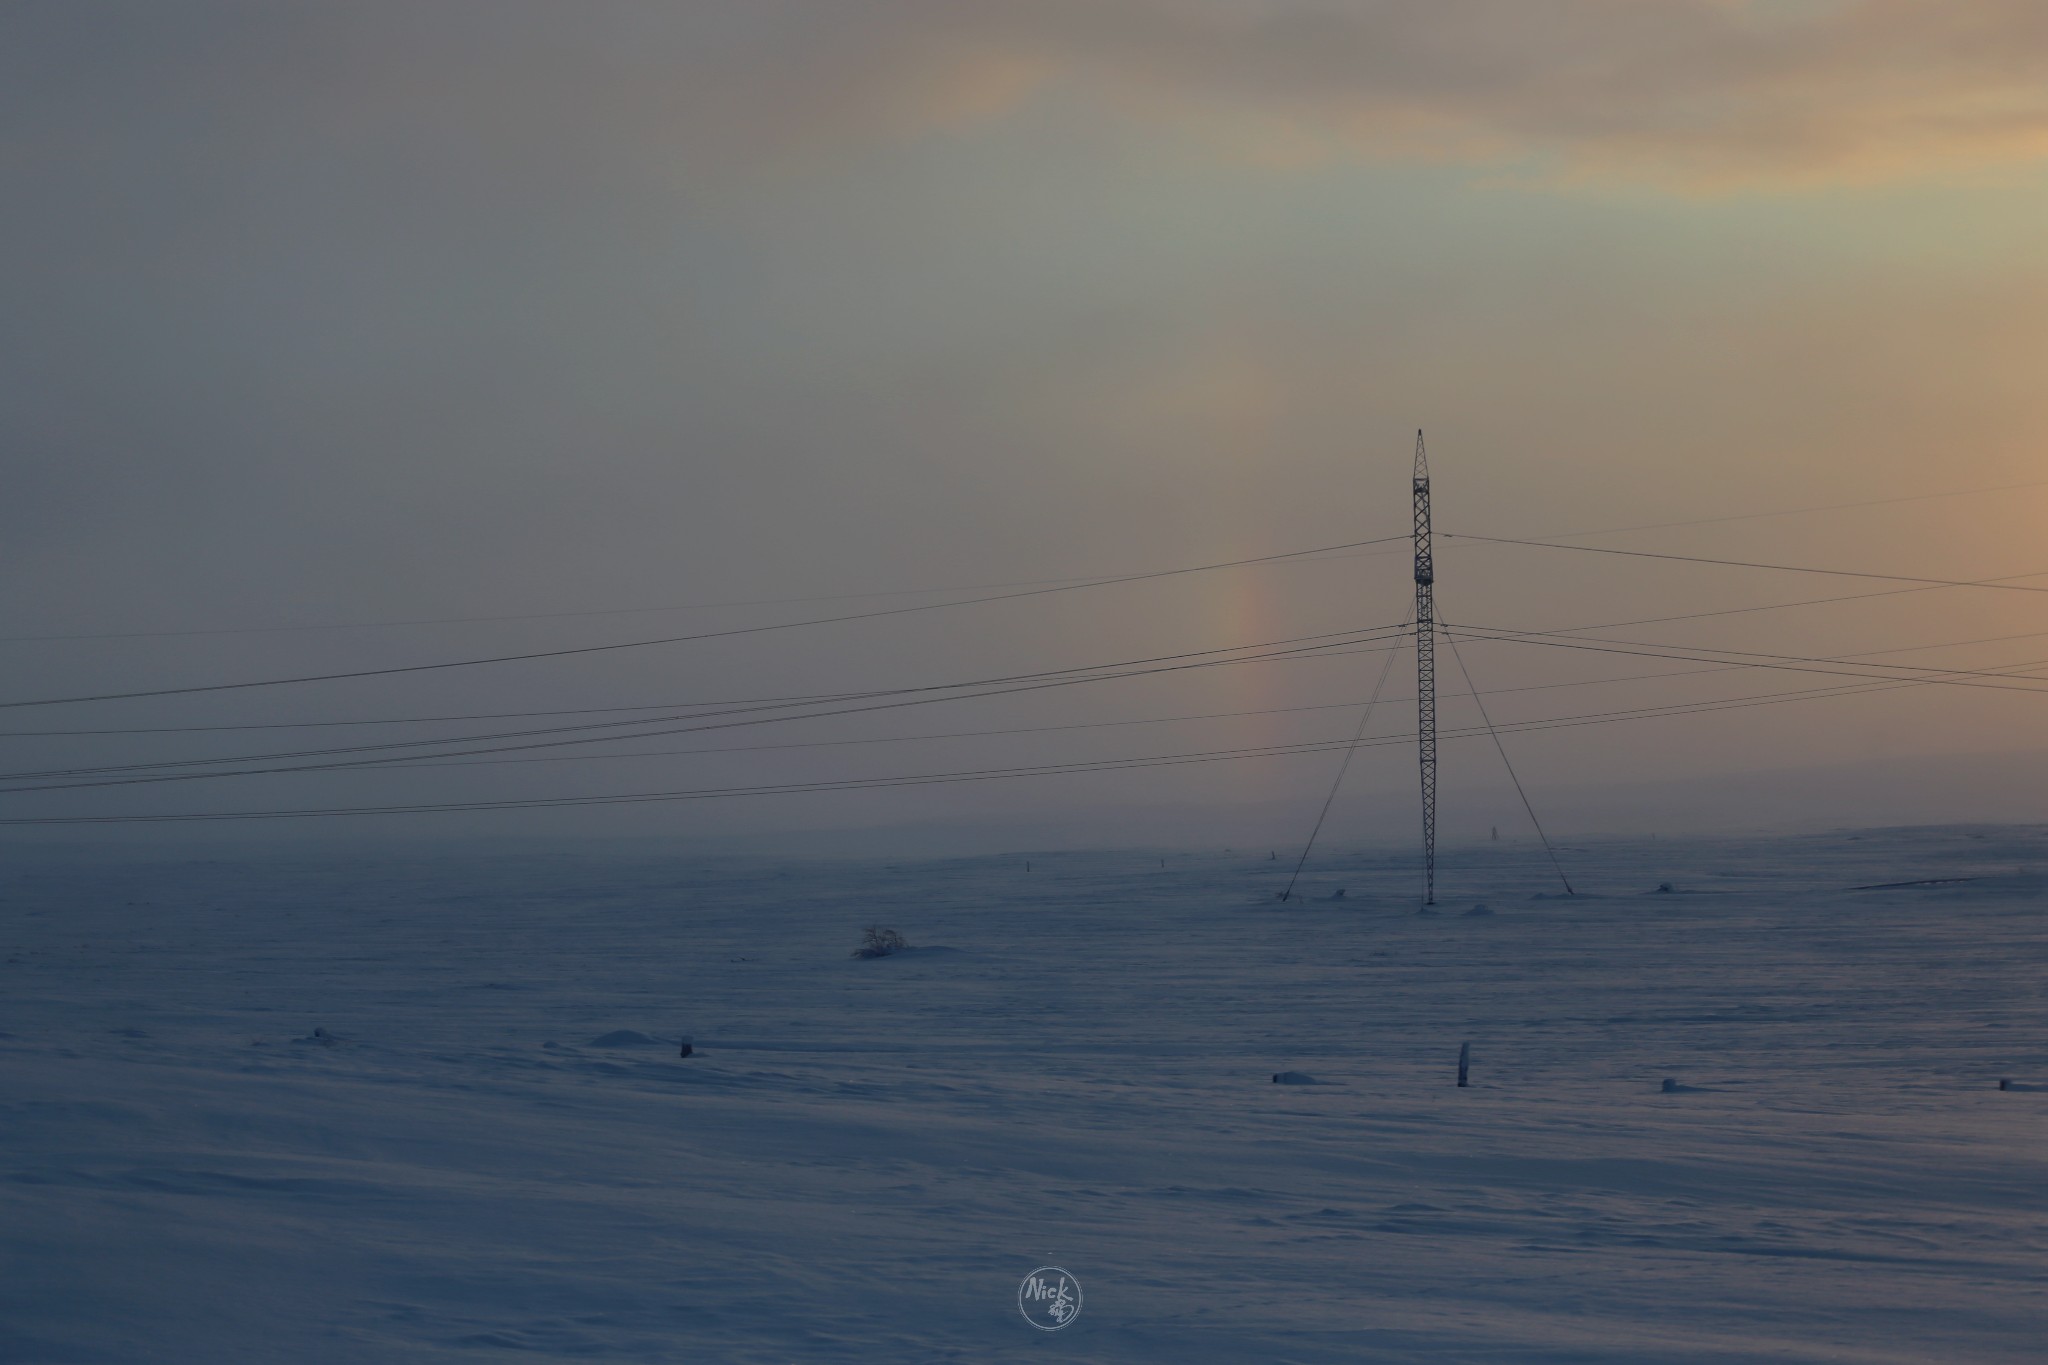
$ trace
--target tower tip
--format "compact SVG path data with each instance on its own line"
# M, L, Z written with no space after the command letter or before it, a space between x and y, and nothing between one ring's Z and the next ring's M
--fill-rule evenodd
M1418 428L1415 448L1414 479L1418 485L1426 483L1429 477L1422 429Z

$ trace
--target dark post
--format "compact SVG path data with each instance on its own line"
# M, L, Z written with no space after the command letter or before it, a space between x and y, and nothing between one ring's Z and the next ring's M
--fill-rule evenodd
M1458 1063L1458 1072L1457 1085L1461 1088L1467 1088L1470 1056L1470 1044L1469 1040L1461 1045Z

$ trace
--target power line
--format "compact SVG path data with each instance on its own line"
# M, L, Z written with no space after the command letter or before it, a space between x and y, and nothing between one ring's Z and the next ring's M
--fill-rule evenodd
M1283 656L1297 651L1285 648L1319 641L1346 643L1372 638L1381 627L1368 627L1215 649L953 682L828 695L794 702L768 701L688 714L641 717L625 720L320 748L115 765L36 770L0 774L0 781L271 761L410 749L431 749L457 744L607 730L630 730L677 720L699 721L725 715L747 715L767 711L792 711L796 705L815 705L944 692L1036 680L1099 673L1114 678L1113 670L1258 650L1276 653L1247 655L1247 660ZM601 742L608 738L641 739L679 731L648 731L591 738L582 742ZM784 716L771 716L753 723L772 723L840 712L797 712Z
M435 716L381 717L308 721L146 727L115 727L22 731L0 731L0 738L55 738L241 732L412 724L435 724L486 720L538 718L549 716L615 714L630 711L678 711L696 708L781 702L791 704L826 701L843 694L800 694L777 697L737 698L578 708L561 708L510 712L462 713Z
M537 718L547 716L599 714L780 702L795 703L825 701L848 694L811 694L776 697L684 701L614 706L444 715L182 726L84 728L64 730L0 731L0 738L27 738L229 732L462 722L480 720ZM1915 594L1953 587L1991 586L2048 575L2048 570L1983 579L1959 581L1936 580L1920 586L1625 620L1561 629L1558 634L1767 612ZM1594 549L1590 547L1557 546L1561 548ZM1780 514L1759 512L1758 517Z
M1246 718L1353 709L1355 701L1063 724L770 744L690 748L610 754L565 755L506 759L481 759L462 762L408 761L407 768L465 767L554 762L576 762L861 746L879 744L1055 733L1208 720ZM1745 670L1750 664L1726 663L1711 667L1493 688L1487 691L1492 696L1706 676ZM2043 631L1880 649L1836 656L1830 661L1847 661L1878 654L1927 651L2047 636ZM1328 659L1357 654L1393 654L1397 648L1336 649L1298 657ZM1439 693L1439 697L1471 697L1473 693ZM1389 702L1414 701L1414 697L1381 698ZM1921 685L1919 680L1906 680L1906 685Z
M1682 648L1669 645L1657 645L1643 649L1597 649L1593 643L1584 643L1578 646L1595 649L1595 653L1628 653L1656 659L1690 659L1719 666L1714 669L1702 669L1702 671L1717 671L1739 667L1789 667L1794 671L1815 671L1868 679L1872 673L1815 667L1821 663L1837 663L1846 657L1831 659L1805 659L1796 655L1752 655L1750 660L1731 663L1722 657L1707 657L1674 652ZM313 769L363 769L419 757L438 760L462 756L458 753L431 753L427 755L409 755L400 759L382 759L357 763L333 763L329 765L300 765L296 767L271 767L232 774L217 774L217 776L261 776L286 772L309 772ZM1872 665L1872 667L1889 667L1893 669L1907 669L1921 673L1940 673L1935 681L1949 681L1957 686L1971 686L1963 680L1967 677L2010 677L2015 681L2021 681L2020 675L2005 675L1982 669L1936 669L1921 665ZM1337 652L1327 645L1310 649L1279 649L1267 655L1253 655L1239 659L1213 659L1201 665L1186 665L1186 667L1208 667L1225 663L1246 663L1284 657L1317 657ZM1539 636L1545 632L1496 632L1492 634L1477 634L1482 628L1465 628L1475 632L1475 639L1506 639L1511 643L1555 643L1564 647L1573 647L1573 641L1545 641L1541 639L1526 639L1526 636ZM1942 649L2006 639L2023 639L2023 636L1983 636L1979 641L1954 641L1940 645L1920 645L1887 651L1868 651L1868 653L1903 653L1920 649ZM747 720L732 724L760 724L777 720L798 720L834 714L847 714L853 710L880 710L863 705L862 708L845 708L836 712L809 712L792 716L771 716L765 720ZM700 729L729 729L729 724L693 724L672 730L621 736L617 739L648 739L664 733L686 733ZM298 757L287 752L287 755L242 755L225 759L191 759L183 763L226 763L230 761L257 761L262 757ZM1579 684L1551 684L1525 690L1541 690L1566 686L1597 686L1615 681L1632 681L1629 676L1622 679L1586 679ZM1068 681L1101 681L1117 675L1137 675L1151 671L1176 671L1176 669L1142 669L1131 673L1105 673L1099 677L1074 677ZM492 737L465 737L458 739L451 738L438 741L410 741L410 745L433 745L438 748L453 743L464 743L470 739L492 739ZM501 745L492 749L478 749L470 753L494 753L511 749L534 749L538 747L553 747L553 745ZM56 769L49 776L83 776L89 772L109 772L109 769ZM1257 647L1230 647L1224 651L1198 651L1202 656L1211 653L1242 653L1247 649L1257 649ZM1086 665L1080 669L1064 669L1069 673L1080 673L1115 665ZM406 745L365 745L365 747L354 747L353 752L365 749L386 749L390 747L406 747ZM61 784L57 790L79 786L115 786L115 784ZM965 688L980 684L941 684L933 688ZM646 724L663 718L642 718L625 724ZM171 763L158 763L158 765L125 765L125 770L140 767L163 767ZM928 700L976 700L971 695L961 698L928 698ZM1011 677L1047 677L1047 673L1027 673ZM513 735L531 735L535 733L560 733L556 731L524 731ZM1738 655L1746 651L1713 651L1718 655ZM561 741L561 743L599 743L594 739L580 739L580 741ZM1297 639L1331 639L1331 636L1296 636ZM1632 641L1612 641L1611 645L1641 645ZM45 774L16 774L14 781L32 776L45 776ZM1191 655L1166 655L1160 659L1183 659ZM2037 688L2004 688L2021 692L2036 692ZM561 726L561 729L592 729L592 726ZM53 788L14 788L14 790L53 790ZM614 755L586 755L586 757L614 757ZM1267 645L1287 645L1285 640ZM1659 677L1672 673L1660 673L1648 677ZM1004 681L1004 679L981 679L981 681ZM436 763L436 765L459 765L459 763ZM1034 688L1014 688L1014 690L1034 690ZM1658 708L1642 708L1646 713ZM332 751L313 751L313 753L332 753ZM215 776L215 774L199 774L199 776ZM1764 663L1757 663L1756 659L1763 659ZM901 692L915 692L915 690L901 690ZM846 694L846 696L860 696L860 694ZM2038 681L2038 679L2025 679L2025 681ZM1646 653L1652 649L1656 653ZM999 691L992 696L999 696Z
M415 762L421 758L437 761L432 766L465 766L439 761L473 755L608 742L616 739L637 739L733 726L775 723L784 720L813 719L945 700L972 700L1053 686L1071 686L1083 682L1108 680L1109 678L1288 657L1327 656L1340 651L1331 643L1274 650L1271 654L1238 659L1208 659L1201 663L1184 663L1162 668L1133 668L1123 672L1105 672L1093 676L1061 676L1090 672L1090 669L1055 670L1051 673L1012 675L1011 679L989 681L1033 680L1023 684L983 692L966 692L962 689L985 686L987 683L949 684L925 688L893 689L874 693L859 693L769 702L735 708L732 712L709 712L708 715L735 714L763 710L790 711L798 707L865 699L876 696L894 696L935 691L961 692L960 696L919 696L914 700L899 700L882 704L851 706L833 710L813 710L789 715L776 715L707 725L695 723L667 730L647 730L647 727L683 718L695 722L706 720L706 715L678 716L643 716L631 720L501 733L294 751L266 755L249 755L122 765L97 768L59 769L0 777L0 780L25 780L36 776L84 776L112 772L132 773L145 770L159 775L145 777L127 777L107 782L64 782L58 789L87 786L124 785L138 782L176 781L215 776L248 776L285 772L386 768L401 765L430 766ZM358 678L579 655L870 619L968 605L982 604L1075 590L1082 587L1096 587L1327 554L1401 540L1401 536L1155 572L1100 579L1040 580L1040 582L1058 584L1044 587L1034 587L1027 591L1007 592L987 597L889 608L795 622L728 629L664 638L336 673L110 694L0 703L1 708L189 694ZM1918 585L1899 591L1924 591L1952 587L1996 587L2029 592L2048 592L2048 588L2016 585L2010 579L2037 577L2037 574L2013 575L2008 578L1967 581L1805 567L1481 536L1462 536L1457 538L1497 544L1512 544L1554 549L1571 549L1624 556L1883 580ZM1716 656L1741 655L1740 661L1730 664L1725 658L1675 653L1682 646L1649 645L1633 641L1588 641L1580 645L1561 639L1537 639L1546 632L1502 632L1494 636L1474 633L1471 638L1486 639L1487 637L1522 643L1548 643L1563 648L1596 648L1596 652L1641 652L1624 648L1597 649L1597 644L1659 650L1643 657L1710 662L1730 669L1739 667L1780 667L1802 672L1829 673L1858 679L1885 679L1889 675L1871 672L1842 672L1840 669L1815 667L1821 663L1840 663L1843 656L1829 660L1812 660L1793 655L1750 654L1742 651L1713 651ZM2022 675L2000 675L1983 670L1937 669L1911 665L1867 665L1868 667L1940 676L1901 680L1891 677L1889 686L1907 686L1921 683L1948 683L1954 685L1996 686L1983 682L1966 682L1965 679L2005 677L2024 682L2040 682L2040 679ZM435 750L433 753L411 753L336 763L297 764L295 767L248 769L240 771L189 772L165 775L164 768L224 768L226 765L249 762L273 762L289 758L372 752L388 754L399 749ZM1748 514L1721 518L1703 518L1691 523L1665 523L1661 525L1701 524L1921 500L1921 497L1954 496L1973 491L2001 491L2000 489L1954 490L1944 493L1839 505L1830 508L1791 509L1789 512ZM477 749L448 751L450 745L545 734L549 735L579 733L580 737L525 744L501 744ZM1457 661L1466 678L1487 733L1491 735L1505 764L1507 757L1497 729L1490 723L1482 695L1473 684L1461 656ZM1720 704L1693 705L1688 707L1641 708L1626 715L1687 714L1709 709L1726 709ZM1683 617L1651 618L1666 621L1815 604L1798 602L1706 613L1693 613ZM1357 747L1359 747L1369 720L1370 705L1353 737L1339 772L1339 782ZM800 784L792 786L789 783L768 788L717 789L721 794L808 789ZM657 708L588 708L574 712L511 713L517 715L585 714ZM1420 438L1418 433L1417 484L1426 499L1426 470L1420 453ZM1418 558L1418 584L1426 592L1428 581L1422 569L1427 564L1426 540ZM1168 756L1134 761L1139 763L1189 761L1210 756ZM1509 774L1532 820L1537 820L1517 777L1509 764ZM1041 765L1013 770L1018 776L1052 770L1067 770L1059 765ZM1864 690L1882 690L1882 686L1857 688L1811 689L1812 694L1830 692L1838 695ZM538 615L627 615L634 608L579 613L551 613ZM593 736L585 732L623 727L636 733ZM1228 751L1232 755L1249 753L1280 752L1288 746L1270 746L1263 750ZM1418 648L1421 649L1433 638L1433 631L1418 633ZM1239 653L1256 646L1242 646L1225 651L1202 651L1200 654ZM1073 766L1077 771L1103 770L1102 764ZM1626 530L1654 528L1646 526L1634 528L1617 528L1617 532L1581 532L1582 535L1618 533ZM1434 736L1426 724L1420 728L1427 744ZM241 631L179 632L180 634L245 633ZM2008 488L2048 485L2048 480L2022 485L2008 485ZM2042 691L2036 687L2008 687L1999 690ZM1558 719L1550 725L1588 722ZM378 723L378 722L315 722L314 724ZM1298 637L1302 639L1330 640L1333 634L1321 637ZM1817 602L1853 600L1852 598L1817 599ZM22 787L15 790L46 790L50 787ZM1331 800L1326 799L1322 815L1327 815ZM845 789L845 783L819 789ZM1581 627L1574 634L1603 627ZM418 809L437 808L432 803L423 803ZM1340 643L1358 644L1363 636ZM448 618L449 619L519 619L519 618ZM1094 666L1103 669L1124 667L1124 665ZM1196 656L1161 656L1174 660ZM287 627L282 629L314 629L315 627ZM213 727L183 727L191 731ZM959 781L979 774L959 775ZM1460 628L1479 632L1485 628ZM678 704L702 707L710 704ZM1623 624L1646 624L1648 620ZM493 809L506 803L491 803ZM1863 596L1883 596L1888 594L1864 594ZM856 596L905 594L861 594ZM1870 653L1898 652L1898 651L1870 651ZM1381 688L1375 688L1376 701ZM1418 689L1418 697L1424 694L1424 689ZM1452 638L1453 650L1456 651L1455 639ZM1105 761L1112 766L1119 761ZM642 799L639 796L619 799ZM1270 644L1284 644L1289 642L1269 642ZM1381 682L1384 683L1385 671L1382 672ZM1761 704L1761 699L1753 703L1736 704ZM1311 846L1316 835L1311 833ZM1594 680L1594 683L1613 680ZM418 622L413 624L429 624L430 622ZM1540 823L1536 825L1541 836ZM811 600L836 600L836 599L811 599ZM389 809L414 809L395 807ZM286 727L264 727L264 728L286 728ZM501 760L501 761L522 761L522 760ZM1993 637L1993 638L2013 638L2013 637ZM1523 689L1504 689L1504 690L1523 690Z
M1690 703L1592 713L1591 717L1570 717L1532 723L1516 723L1506 728L1517 731L1528 728L1554 728L1608 718L1646 718L1655 716L1689 714L1712 710L1731 709L1777 698L1797 699L1801 697L1846 694L1864 691L1887 690L1887 685L1909 686L1937 683L1957 685L1996 686L1992 684L1966 682L1969 677L2003 677L2021 681L2026 675L1994 673L1983 670L1944 669L1902 665L1876 665L1882 667L1911 669L1916 672L1937 674L1929 678L1896 679L1882 674L1861 673L1811 666L1823 663L1838 662L1840 659L1801 661L1799 656L1756 656L1766 662L1742 661L1731 663L1724 659L1676 653L1674 646L1653 646L1656 652L1600 646L1592 642L1530 638L1502 633L1492 634L1478 633L1486 628L1460 627L1477 639L1498 639L1519 643L1552 644L1566 648L1584 648L1599 652L1630 654L1653 658L1686 659L1717 664L1718 668L1688 672L1707 672L1749 668L1771 668L1839 675L1863 680L1878 679L1878 686L1820 689L1784 694L1767 694L1763 699L1738 699L1728 702ZM415 764L406 758L330 764L314 764L223 773L189 774L183 776L255 776L310 771L355 771L387 769L396 763L405 763L409 766L468 766L472 765L437 762L442 759L462 756L458 753L417 756L438 761L430 764ZM1165 669L1148 669L1126 674L1109 674L1066 680L1070 682L1096 681L1118 676L1138 676L1147 673L1252 661L1266 657L1315 657L1307 651L1289 649L1247 659L1210 660L1204 663L1181 665ZM177 779L173 778L143 778L121 781L54 784L46 787L16 787L15 791L59 790ZM1581 685L1599 685L1613 682L1639 680L1634 678L1585 680L1578 683L1540 685L1535 687L1506 689L1502 691L1542 690ZM1941 645L1914 646L1874 653L1940 648L2018 637L1985 637L1976 641L1949 642ZM710 726L693 726L660 733L684 733L696 730L727 728L732 724L770 723L757 720ZM469 752L486 753L554 746L537 743L533 745L508 745ZM1037 690L1038 686L1065 685L1060 683L1030 685L982 695L1002 695L1010 691ZM819 715L845 714L855 710L892 709L888 707L861 707L839 712L815 713ZM2000 689L2033 692L2045 689L2028 687ZM683 750L678 753L717 752L721 750ZM805 716L769 718L771 720L812 718ZM622 757L627 755L593 755L585 758ZM1646 677L1681 676L1686 674L1657 674ZM933 698L928 700L975 699L974 698ZM645 738L653 735L632 735L623 738ZM1094 728L1083 726L1043 728ZM570 744L594 741L561 741ZM1329 709L1325 708L1280 708L1285 709ZM1042 677L1046 675L1018 675L1028 677ZM967 733L1005 733L996 731ZM1726 655L1738 651L1720 651ZM1617 645L1634 642L1612 642Z
M405 770L561 762L580 762L867 746L871 745L1045 734L1224 719L1236 719L1356 708L1355 700L1333 703L1049 725L763 744L688 748L609 754L586 754L512 758L486 758L457 762L411 761ZM1311 656L1321 658L1357 653L1395 653L1401 646L1384 649L1344 650Z
M991 603L1265 563L1384 543L1403 537L1384 538L1241 559L937 603L915 604L806 620L736 628L669 637L399 666L226 683L2 702L0 709L193 694L395 675L583 655L773 632Z
M930 588L885 590L765 599L745 599L631 608L587 608L546 612L500 613L358 622L297 623L256 626L29 634L0 637L0 644L296 633L397 628L431 625L475 624L630 615L653 615L693 611L942 594L1097 582L1099 577L1077 576L956 585ZM1939 491L1898 497L1598 529L1555 532L1548 539L1578 538L1821 513L2047 487L2048 479L1993 486Z
M1818 700L1942 684L1943 679L1884 679L1854 684L1837 684L1824 687L1790 690L1715 701L1669 704L1665 706L1619 709L1567 717L1508 723L1500 728L1509 733L1530 733L1641 719L1661 719L1809 700ZM2048 658L2014 666L2048 667ZM1455 732L1466 738L1473 732Z
M2033 480L2003 485L1966 489L1946 490L1888 498L1780 510L1644 524L1624 527L1554 533L1549 539L1572 538L1620 534L1639 531L1669 529L1904 504L1932 500L2048 487L2048 480Z
M1059 764L797 783L561 798L523 798L481 802L416 803L403 805L130 815L21 817L0 818L0 826L202 822L523 809L549 809L588 805L626 804L884 788L1131 769L1338 751L1353 743L1340 740ZM1745 699L1610 712L1516 723L1500 727L1513 734L1637 720L1666 718L1929 685L1939 680L1894 680L1772 694ZM1406 743L1415 737L1411 733L1365 739L1356 748ZM1487 731L1472 726L1443 732L1446 739L1478 738Z
M562 798L517 798L476 802L417 803L404 805L305 809L280 811L173 813L133 816L19 817L0 819L0 826L87 823L142 823L246 819L263 819L366 814L405 814L467 810L537 809L861 789L1079 772L1104 771L1251 757L1325 752L1341 747L1341 743L1309 743L1104 760L866 778Z
M507 712L235 724L21 731L0 731L0 738L31 738L232 732L439 723L663 710L783 703L824 702L861 694L803 694L772 697L739 698ZM1944 584L1903 588L1600 623L1549 632L1568 635L1584 631L1684 621L1858 601L1941 590ZM1955 586L1977 586L2045 575L2037 572L1961 583Z
M514 758L485 758L456 762L442 762L437 754L405 759L406 769L452 768L514 764L581 762L797 750L1049 733L1353 709L1355 701L1026 727L1009 727L924 734L673 749L604 754L580 754ZM1753 665L1730 662L1711 667L1493 688L1490 696L1705 676L1743 670ZM1833 656L1829 661L1846 661L1878 654L1927 651L2047 636L2044 631L1904 646ZM1393 649L1346 647L1283 656L1217 660L1217 667L1249 662L1284 662L1299 659L1329 659L1358 654L1393 653ZM16 780L44 774L0 775L0 780ZM93 770L58 770L57 775L105 771ZM654 735L634 735L595 740L650 738ZM1389 701L1414 701L1412 697L1382 698ZM1442 696L1461 697L1471 693L1438 693Z
M1670 653L1645 655L1700 662L1729 663L1727 658L1708 656L1734 656L1733 666L1763 668L1787 668L1792 671L1826 673L1840 671L1816 666L1843 663L1861 656L1849 655L1825 657L1803 656L1633 641L1463 625L1470 638L1593 649L1595 645L1636 646L1645 650L1697 650L1701 653ZM1990 670L1973 670L1919 665L1872 663L1862 667L1919 673L1936 673L1958 679L2025 680L2026 676ZM1996 682L1966 684L2000 690L2041 691L2036 688L2007 689ZM1884 677L1888 674L1848 673L1853 677ZM1628 653L1627 648L1600 652Z
M591 608L544 612L396 619L380 621L311 623L234 627L208 627L162 630L30 634L0 637L0 644L274 634L400 628L431 625L480 624L633 615L652 615L758 606L805 605L812 603L917 596L1055 585L1084 586L1134 580L1093 575L957 585L930 588L885 590L765 599L746 599L637 608ZM1319 562L1375 557L1339 553L1352 545L1272 557L1273 561L1320 556ZM1368 540L1357 544L1364 547L1382 542ZM1166 574L1197 571L1179 568ZM934 608L965 603L937 603Z
M779 722L873 712L947 701L972 700L1115 679L1206 668L1244 660L1207 660L1111 673L1052 679L957 696L912 698L799 715L728 721L707 725L692 725L628 736L634 739ZM385 758L293 765L270 768L220 769L204 772L170 773L10 787L10 793L152 784L226 777L261 776L295 772L376 769L391 770L410 761L403 755ZM436 759L537 749L601 742L588 737L505 745L424 755ZM1253 658L1277 658L1301 655L1325 647L1310 646L1277 651ZM235 760L186 760L192 766Z
M1582 631L1684 621L1865 600L1937 591L1949 585L1929 585L1776 603L1602 623L1565 629L1555 633L1570 634ZM1963 587L1984 586L2044 576L2039 572L1960 582L1954 585Z
M1589 553L1800 573L1922 584L1943 587L1987 587L1999 590L2039 593L2048 592L2048 587L2023 585L1995 579L1960 580L1720 559L1603 547L1593 547L1559 544L1553 542L1467 535L1452 536L1448 532L1445 537L1491 543L1577 551ZM2007 576L2012 578L2041 576L2037 574Z
M1817 660L1812 663L1776 663L1760 661L1738 661L1739 667L1847 677L1868 680L1914 682L1923 681L1940 685L2015 692L2033 695L2048 693L2048 687L2025 687L1975 680L1979 675L1967 670L1944 671L1941 676L1923 679L1901 679L1892 674L1878 674L1817 666L1825 661ZM1471 640L1525 644L1564 649L1642 657L1716 663L1729 662L1706 655L1621 648L1567 639L1553 639L1504 634L1488 634L1472 627L1458 627ZM1993 674L1988 676L2048 682L2025 674Z
M804 605L825 602L930 595L1064 584L1083 584L1099 581L1094 577L1079 576L919 589L887 590L766 599L748 599L634 608L595 608L558 611L396 619L380 621L281 624L261 626L184 628L180 629L36 634L0 636L0 644L253 635L384 629L434 625L479 624L634 615L650 615L761 606Z
M890 743L1035 734L1192 721L1267 716L1354 708L1355 700L1330 703L1041 726L955 731L930 734L660 750L609 754L557 755L510 759L480 759L463 762L440 762L437 754L407 759L406 769L556 762L582 762L693 755L813 749ZM1495 694L1566 689L1740 671L1743 665L1729 664L1718 667L1659 672L1492 689ZM1392 649L1370 648L1336 648L1278 656L1217 660L1217 666L1254 662L1286 662L1304 659L1331 659L1357 654L1391 653ZM597 740L648 738L652 735L631 735ZM1945 645L1902 647L1902 650L1950 647ZM105 771L109 769L56 770L73 773ZM1386 699L1393 701L1413 701L1412 697ZM44 774L16 774L20 778ZM0 775L0 780L14 780L7 775ZM128 765L138 769L153 765Z

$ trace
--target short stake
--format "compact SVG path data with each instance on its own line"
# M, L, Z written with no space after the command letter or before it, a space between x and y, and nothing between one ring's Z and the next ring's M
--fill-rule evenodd
M1458 1063L1457 1085L1461 1088L1468 1088L1468 1079L1470 1056L1470 1044L1469 1040L1461 1045Z

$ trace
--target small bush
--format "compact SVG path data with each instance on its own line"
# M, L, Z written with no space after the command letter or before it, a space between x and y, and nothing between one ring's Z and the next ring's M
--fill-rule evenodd
M889 955L910 946L899 932L893 929L872 925L865 929L861 946L853 951L852 956L856 958L877 958Z

